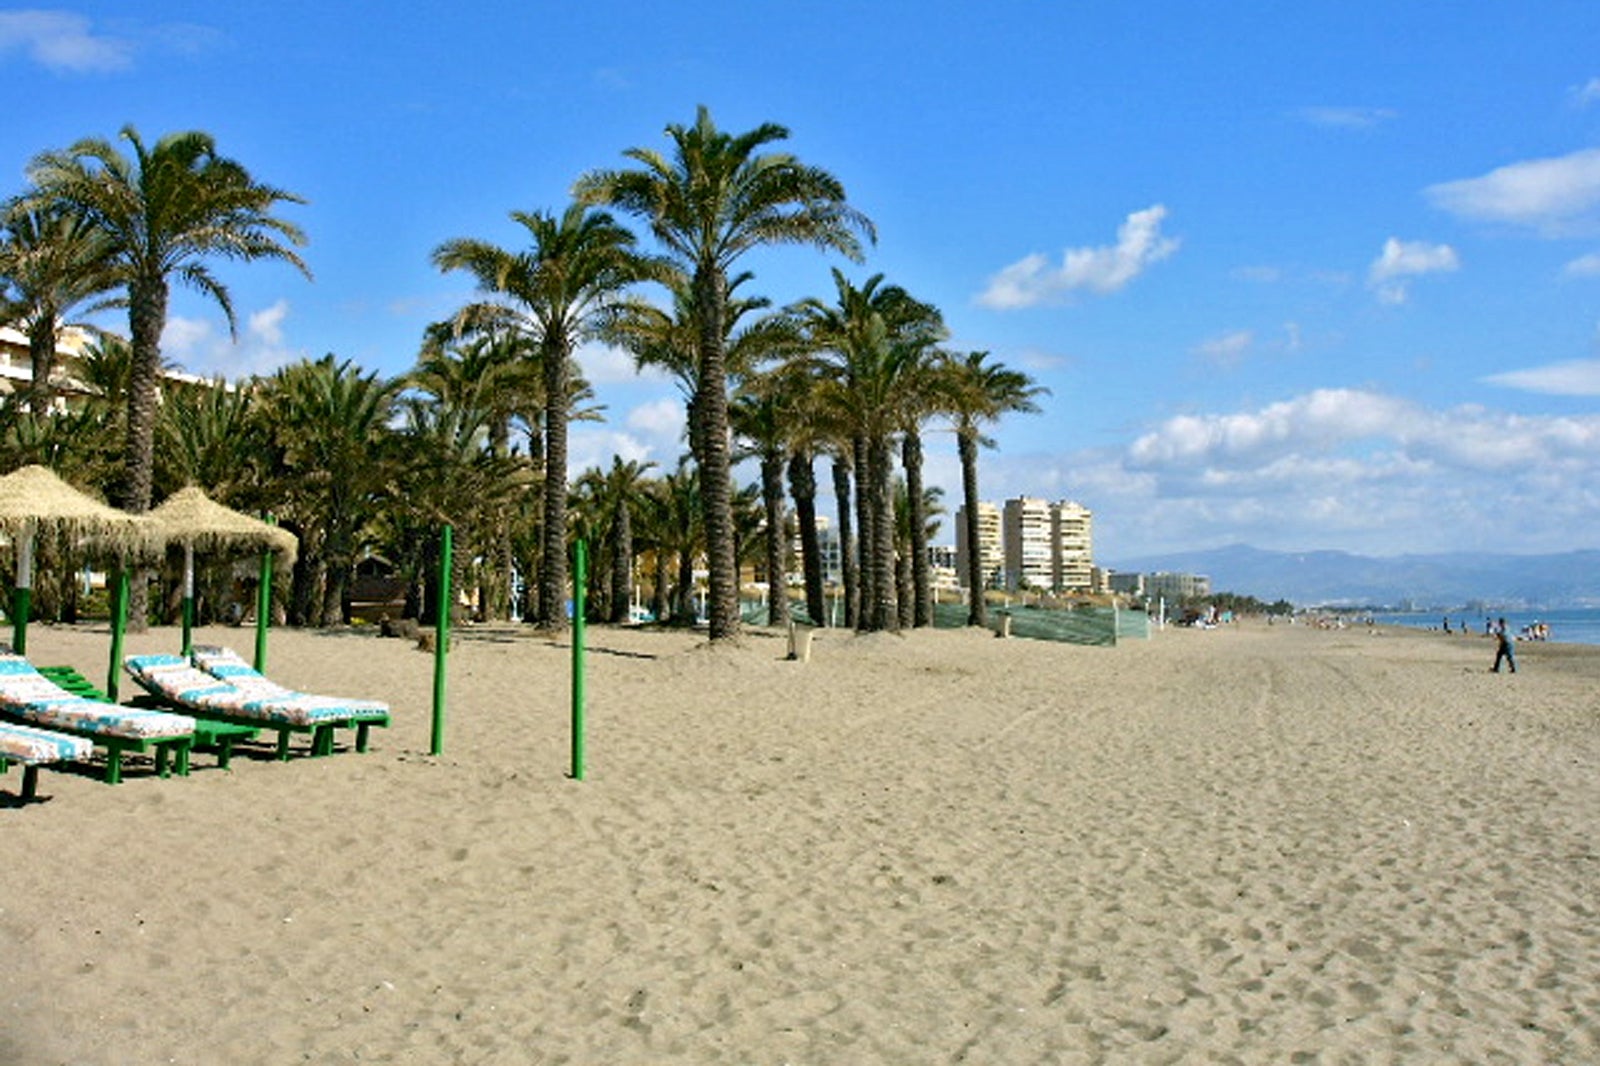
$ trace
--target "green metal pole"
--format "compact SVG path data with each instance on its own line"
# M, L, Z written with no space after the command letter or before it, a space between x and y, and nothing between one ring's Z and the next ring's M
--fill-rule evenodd
M193 652L192 633L194 618L195 594L193 544L184 544L185 559L184 584L182 606L182 647L181 654L187 658Z
M34 525L30 522L25 525L17 541L16 578L12 601L13 637L13 650L20 655L25 655L27 650L26 643L28 623L31 611L31 590L33 565Z
M576 542L573 575L573 621L571 711L571 776L576 780L583 781L585 774L585 672L584 667L587 560L586 542L581 539Z
M13 650L20 655L25 655L27 651L26 639L28 622L31 609L31 589L19 586L14 589L12 603L13 625Z
M129 570L125 563L119 563L113 577L111 610L112 614L112 639L106 689L107 696L115 703L119 698L122 651L126 626L130 584Z
M253 667L257 672L265 673L267 662L267 634L270 620L271 602L271 593L273 578L273 554L271 548L262 551L257 596L257 613L256 634ZM266 519L270 524L273 520L269 514Z
M441 534L436 627L433 709L430 753L436 756L442 754L445 710L446 680L446 658L450 639L449 632L451 608L451 578L453 547L452 527L447 524L442 527Z

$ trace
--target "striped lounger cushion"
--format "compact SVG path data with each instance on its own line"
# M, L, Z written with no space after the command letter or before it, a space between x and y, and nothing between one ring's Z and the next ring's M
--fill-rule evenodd
M66 760L87 760L93 753L93 743L88 738L66 735L14 724L0 724L0 759L11 760L27 765L37 765Z
M289 700L259 698L199 669L179 655L139 655L126 657L125 665L130 674L146 689L185 708L201 713L208 711L229 717L254 720L269 726L277 725L295 728L309 728L325 722L342 720L348 717L342 709L301 705Z
M195 727L194 719L185 716L150 710L124 707L75 696L45 677L24 657L13 654L0 655L0 705L16 716L26 718L30 724L133 740L151 740L192 735Z
M285 688L258 672L232 649L218 646L194 646L193 661L202 671L230 684L253 698L291 701L300 706L341 711L344 717L354 718L388 716L390 707L381 701L365 700L308 694Z

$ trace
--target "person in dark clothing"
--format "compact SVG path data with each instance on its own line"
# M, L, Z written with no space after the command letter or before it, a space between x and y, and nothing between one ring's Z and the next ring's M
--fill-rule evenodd
M1503 617L1498 619L1494 629L1497 646L1492 672L1499 673L1502 661L1508 664L1510 673L1516 673L1516 665L1514 655L1514 639L1507 625L1506 621Z

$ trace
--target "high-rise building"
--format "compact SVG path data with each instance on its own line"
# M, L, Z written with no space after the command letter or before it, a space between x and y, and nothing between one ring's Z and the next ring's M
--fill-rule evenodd
M1062 499L1050 507L1051 524L1052 588L1061 591L1091 591L1094 585L1092 551L1092 512L1080 503Z
M1004 565L1001 530L1002 526L1000 509L991 503L979 502L976 506L980 576L975 583L967 572L969 555L967 521L965 504L957 509L956 520L957 570L963 588L986 588L994 586L1000 582Z
M1040 498L1020 497L1005 500L1002 521L1002 538L1004 550L1005 586L1009 589L1051 589L1055 587L1052 533L1052 509L1048 502Z

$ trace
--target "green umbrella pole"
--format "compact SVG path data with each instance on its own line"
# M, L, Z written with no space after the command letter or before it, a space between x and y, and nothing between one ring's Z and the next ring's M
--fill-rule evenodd
M106 693L114 703L119 699L122 651L126 626L130 584L129 572L125 564L119 564L112 577L113 584L111 602L112 639L106 687Z
M573 578L573 626L571 704L571 777L580 781L585 777L585 672L584 666L587 563L586 542L580 539L576 542Z
M257 594L257 609L256 636L253 667L257 672L265 673L267 656L267 633L269 625L271 605L271 591L273 579L273 556L271 548L266 548L262 553ZM266 519L270 524L273 520L269 514Z
M26 655L27 628L31 610L31 589L33 562L33 528L30 522L24 529L17 542L16 581L13 593L12 604L13 634L13 650L20 655Z
M192 633L194 618L195 594L194 561L193 548L192 544L185 544L184 549L185 558L183 598L182 603L182 656L189 657L193 652Z
M442 754L446 696L446 660L450 637L449 633L451 596L451 574L453 562L452 527L447 524L442 527L441 534L438 588L438 601L436 606L435 661L433 696L433 708L430 753L436 756Z

